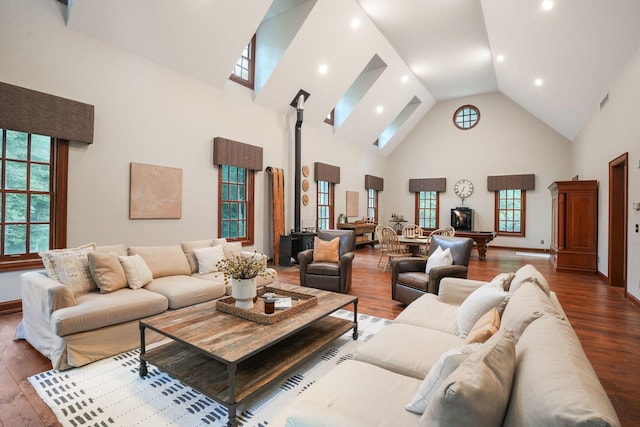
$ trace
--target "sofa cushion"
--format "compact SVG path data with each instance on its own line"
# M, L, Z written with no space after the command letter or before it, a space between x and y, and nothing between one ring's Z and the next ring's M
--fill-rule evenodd
M192 249L197 259L198 271L199 274L206 274L218 271L218 262L225 258L223 248L220 244L217 246L213 246L202 248L198 248Z
M108 294L101 294L97 292L92 292L76 297L77 305L56 310L51 316L51 325L54 333L60 336L64 336L87 331L98 329L139 319L164 312L168 306L168 300L161 295L141 289L135 290L125 288Z
M269 422L269 426L284 426L289 415L298 412L298 408L310 403L319 408L323 408L329 413L335 411L342 416L358 420L361 425L376 426L408 426L417 424L419 415L407 411L403 408L416 392L421 381L417 379L397 374L373 365L353 360L345 360L308 388Z
M110 253L114 254L118 256L124 256L128 255L127 249L125 245L121 244L117 244L113 245L106 245L96 246L95 249L96 252L106 253Z
M146 264L143 258L138 254L128 256L119 256L118 258L124 271L128 284L131 289L139 289L147 285L154 279L151 271Z
M193 249L200 248L212 247L212 239L204 239L200 240L187 241L181 242L181 247L183 251L191 269L192 274L198 272L198 266L197 259Z
M487 283L474 291L464 300L457 313L457 319L459 334L462 338L465 338L479 318L493 308L497 308L501 313L510 295L510 294L503 289L501 281Z
M527 282L520 286L517 292L511 296L502 316L501 323L501 327L513 330L517 341L525 329L532 322L545 314L549 314L559 317L563 317L555 308L551 301L539 286L532 282Z
M420 420L420 425L427 426L497 426L501 424L505 413L511 391L516 362L515 347L515 339L512 332L508 330L501 330L475 351L455 370L447 377L436 391L432 400ZM525 423L522 425L546 425Z
M238 256L242 256L242 246L241 242L226 242L222 244L224 253L226 258L230 258Z
M176 275L157 278L147 285L144 289L164 295L169 300L169 308L176 309L219 298L225 295L225 286L223 282L205 280L190 276Z
M620 422L611 403L568 320L548 315L544 315L531 323L525 330L516 345L517 365L510 402L504 420L504 426L619 426Z
M191 274L191 268L185 254L180 245L171 245L167 246L147 246L129 247L129 255L139 254L144 260L155 278L177 275L187 275Z
M439 300L437 295L431 294L425 294L415 300L400 313L393 322L399 323L403 323L442 331L454 335L458 335L457 314L459 306L444 303Z
M500 327L501 321L499 311L495 307L479 318L465 339L465 343L469 344L476 343L483 343L497 333Z
M88 253L94 251L95 245L91 245L83 249L77 250L53 251L49 252L45 255L54 269L58 281L71 289L74 297L98 289L94 281L89 266L88 257Z
M415 272L403 272L398 274L398 278L397 282L403 285L422 290L426 292L428 287L429 279L429 274L419 271Z
M443 250L439 245L434 252L428 257L427 262L425 268L425 273L428 274L432 268L440 267L445 266L449 266L453 264L453 257L450 248Z
M548 297L550 294L550 287L547 281L541 273L536 268L529 264L527 264L516 271L515 275L507 290L512 293L516 293L520 286L527 282L532 282L539 286L545 293Z
M336 263L324 262L315 262L315 261L307 265L307 274L311 274L327 276L340 276L340 264Z
M459 336L435 330L402 323L394 323L379 332L363 345L354 350L354 359L377 365L388 370L419 379L424 379L427 374L436 363L441 355L449 349L463 345L463 341Z
M406 407L407 410L419 414L424 413L435 393L445 379L467 359L479 345L468 345L452 348L442 353L435 364L428 372L412 400Z
M339 263L339 248L340 238L336 237L329 241L327 241L314 237L313 260L315 262L326 262Z
M327 408L321 405L306 401L304 401L293 408L286 418L286 427L370 427L365 424L360 423L357 419L351 417L333 408Z
M93 278L101 293L107 293L127 287L127 279L125 273L117 255L114 253L96 251L88 253L88 260L91 273Z

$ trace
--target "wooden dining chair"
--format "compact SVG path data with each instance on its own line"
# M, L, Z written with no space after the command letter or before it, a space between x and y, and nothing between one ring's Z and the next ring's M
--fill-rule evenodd
M403 227L402 231L402 235L406 237L419 237L423 235L423 229L419 226L415 224L408 224Z
M395 258L406 257L410 257L411 253L399 242L397 233L393 228L385 226L382 230L382 236L386 249L387 261L383 271L387 270L391 263L391 259Z
M431 245L432 236L436 235L441 236L446 236L451 237L455 236L455 231L454 227L450 226L434 230L428 235L426 247L426 254L430 253L430 243Z
M380 254L378 261L377 266L378 267L384 255L386 254L387 250L386 246L383 240L382 233L382 229L387 226L383 224L378 224L375 229L374 233L374 237L378 242L379 246Z

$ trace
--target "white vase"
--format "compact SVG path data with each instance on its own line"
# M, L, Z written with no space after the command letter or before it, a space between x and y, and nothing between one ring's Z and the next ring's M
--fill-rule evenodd
M249 279L235 279L231 278L232 288L232 296L235 300L235 306L239 308L246 309L251 309L254 305L253 301L256 294L256 282L255 278Z

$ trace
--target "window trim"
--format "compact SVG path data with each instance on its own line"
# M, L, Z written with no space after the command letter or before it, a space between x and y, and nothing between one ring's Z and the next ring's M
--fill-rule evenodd
M68 163L69 141L52 137L52 152L53 158L51 163L52 167L51 171L53 183L50 220L50 249L56 249L65 248L67 245L67 220L68 176ZM43 268L43 264L41 258L38 253L31 253L14 257L0 256L0 272L17 271L21 270Z
M504 189L502 190L496 190L494 198L495 203L494 208L494 228L498 236L513 237L526 237L526 190L522 189ZM520 224L521 224L519 232L500 231L499 226L500 208L499 210L500 202L500 191L507 191L509 190L519 190L521 193L521 206L520 211L521 217Z
M331 110L331 111L324 120L324 123L326 123L332 126L334 126L335 110L335 108Z
M255 62L256 40L256 35L255 33L249 43L249 52L250 56L249 61L249 78L250 79L246 80L236 75L232 72L230 75L229 79L239 84L247 87L254 90L255 78ZM239 59L243 56L241 55Z
M468 130L473 129L479 122L481 117L480 111L476 106L469 104L460 107L454 112L453 117L453 123L455 127L461 130ZM464 127L459 125L457 121L457 115L465 109L471 109L475 112L477 116L476 120L473 124L468 127Z
M229 242L241 242L243 246L251 246L254 244L255 234L254 224L255 210L255 171L247 168L242 168L245 169L246 182L245 186L246 190L247 221L246 228L246 237L238 238L223 237ZM223 220L222 215L222 188L223 182L222 175L223 165L218 166L218 232L218 238L223 238L222 233L222 224Z
M420 192L435 192L436 207L435 210L435 225L434 229L439 228L439 217L440 203L439 198L440 192L432 190L422 190L424 191L415 192L415 205L414 203L415 209L414 214L415 220L415 224L420 225L420 200ZM424 228L430 228L428 227L421 227Z

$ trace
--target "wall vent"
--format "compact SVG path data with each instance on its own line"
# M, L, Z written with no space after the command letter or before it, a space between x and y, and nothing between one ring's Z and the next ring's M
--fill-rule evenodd
M607 93L601 101L600 104L600 110L602 111L608 102L609 100L609 93Z

